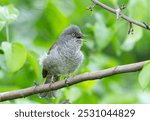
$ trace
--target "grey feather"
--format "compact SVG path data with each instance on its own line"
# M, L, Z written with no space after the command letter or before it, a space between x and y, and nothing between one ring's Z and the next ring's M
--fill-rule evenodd
M68 74L72 73L77 70L79 66L80 66L82 62L84 57L80 49L83 43L81 38L84 36L81 32L80 28L79 27L75 25L72 25L67 28L66 28L54 45L50 48L48 53L42 64L43 64L43 77L46 77L46 79L45 83L50 83L60 80L56 77L58 77L63 74ZM52 94L50 91L48 98L50 96L51 98ZM47 96L47 94L45 93L46 95L44 96ZM46 80L50 79L49 80L49 81ZM52 78L53 77L55 78Z

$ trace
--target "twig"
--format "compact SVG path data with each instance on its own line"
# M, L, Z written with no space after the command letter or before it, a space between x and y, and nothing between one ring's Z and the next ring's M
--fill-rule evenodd
M93 11L94 7L95 9L95 5L96 4L92 5L91 6L86 9L92 11Z
M119 16L130 23L134 24L148 30L150 30L150 26L147 25L147 24L136 21L131 18L130 18L127 16L123 14L122 14ZM102 3L97 0L92 0L92 1L94 4L99 6L103 8L112 13L117 14L116 9L114 9Z
M147 25L144 21L143 24L147 27L145 28L150 29L150 25L149 27L148 24Z
M116 10L116 19L118 20L120 18L121 14L121 9L119 8L117 9Z
M119 7L121 10L124 10L126 7L124 4Z
M83 82L84 81L99 79L101 79L105 77L107 77L118 74L130 72L134 72L140 70L147 61L142 61L144 62L140 62L131 64L123 65L111 68L105 69L106 70L102 70L95 72L90 72L82 74L69 78L68 84L71 86L72 85ZM50 86L48 85L50 84L38 85L31 87L19 90L13 91L8 92L0 93L0 101L12 100L15 99L29 96L35 94L49 91L56 90L63 88L67 86L65 82L65 80L61 80L63 81L58 81L54 83Z
M6 40L9 42L10 41L9 36L9 24L7 22L6 27Z
M134 31L133 26L131 22L129 22L130 26L128 33L129 34L133 34Z

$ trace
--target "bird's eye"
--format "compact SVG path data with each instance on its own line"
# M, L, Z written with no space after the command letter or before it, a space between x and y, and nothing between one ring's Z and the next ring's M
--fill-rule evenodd
M75 37L75 33L72 33L72 36Z

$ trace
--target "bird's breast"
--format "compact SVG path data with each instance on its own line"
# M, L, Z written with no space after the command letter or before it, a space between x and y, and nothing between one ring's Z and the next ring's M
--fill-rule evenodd
M83 55L80 50L78 51L68 49L68 51L62 51L60 55L61 57L61 59L62 65L59 66L60 70L64 70L60 73L68 73L66 74L74 72L80 65L81 64L83 59Z
M69 46L66 44L61 46L60 46L53 49L52 49L45 62L44 67L45 68L50 72L48 73L55 74L68 74L74 72L81 64L83 59L83 55L82 52L81 52L79 47L78 47L73 45Z

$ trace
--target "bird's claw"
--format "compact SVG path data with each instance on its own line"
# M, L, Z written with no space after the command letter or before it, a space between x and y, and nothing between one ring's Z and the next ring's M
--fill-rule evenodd
M35 87L39 86L39 83L36 81L34 81L34 83Z
M69 77L66 77L65 82L66 86L69 86Z
M50 89L51 88L53 83L55 82L53 81L52 80L49 84Z

